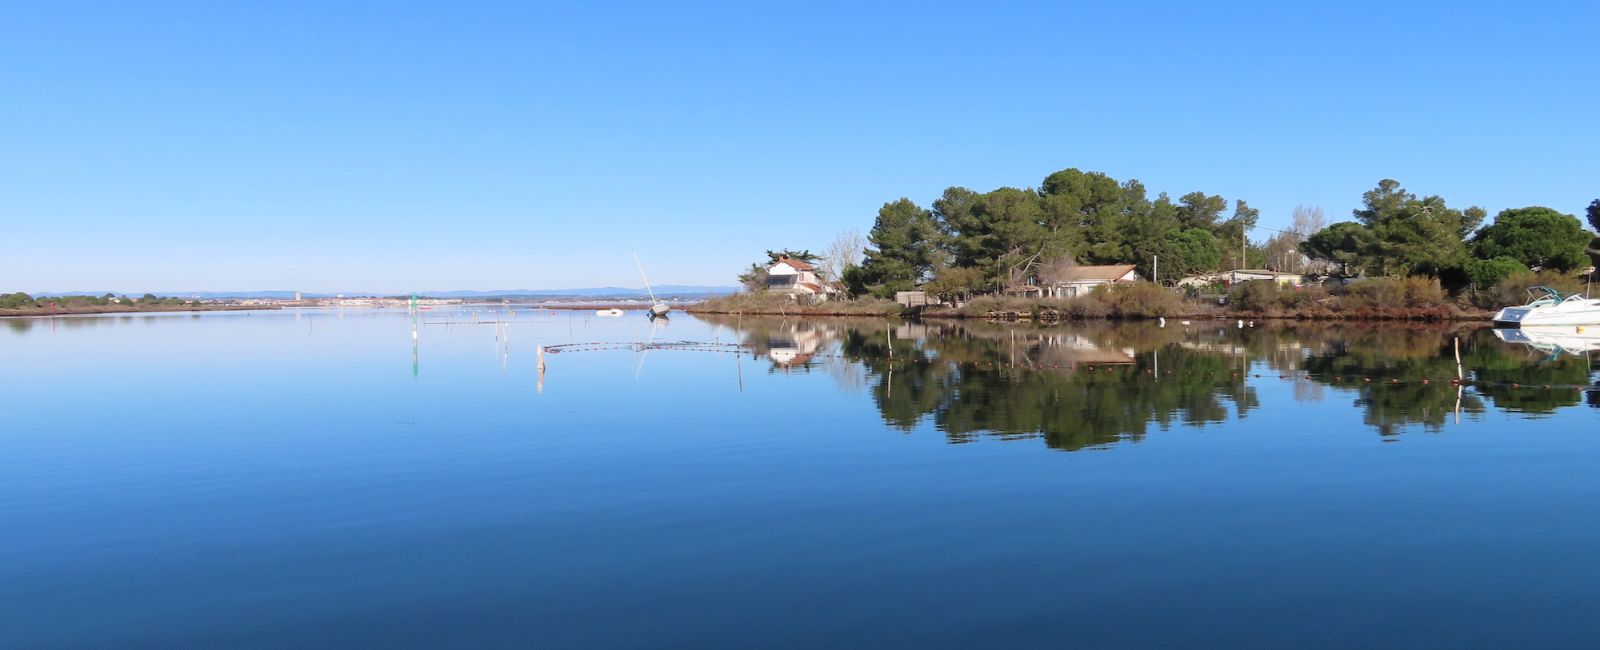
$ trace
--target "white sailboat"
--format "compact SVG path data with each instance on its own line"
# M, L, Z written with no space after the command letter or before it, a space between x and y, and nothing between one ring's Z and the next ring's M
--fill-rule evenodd
M1528 290L1533 299L1526 305L1503 308L1493 317L1495 327L1562 326L1580 326L1589 325L1600 326L1600 301L1579 295L1563 296L1557 291L1548 287L1538 286Z
M647 312L647 316L652 319L666 316L670 308L666 303L658 300L653 293L653 289L648 279L645 274L636 252L634 255L637 266L640 272L651 300L651 306Z

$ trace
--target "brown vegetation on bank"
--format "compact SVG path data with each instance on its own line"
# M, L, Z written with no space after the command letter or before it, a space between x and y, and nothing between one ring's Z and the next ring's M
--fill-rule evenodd
M717 297L687 307L682 310L689 313L770 315L787 316L860 316L899 317L904 314L904 308L894 301L878 299L834 300L816 304L802 304L785 295L761 291Z
M1166 318L1171 319L1242 318L1255 319L1433 321L1487 321L1499 307L1526 303L1528 287L1549 286L1565 293L1578 293L1585 289L1576 278L1553 272L1515 274L1490 289L1475 290L1452 297L1434 279L1418 277L1365 279L1341 286L1289 287L1266 281L1243 282L1232 286L1221 304L1143 282L1104 286L1075 298L978 297L957 307L932 306L907 309L887 300L843 300L800 306L785 296L765 293L738 294L710 300L684 310L690 312L825 316L912 316L931 318L1055 321L1105 319L1117 320Z

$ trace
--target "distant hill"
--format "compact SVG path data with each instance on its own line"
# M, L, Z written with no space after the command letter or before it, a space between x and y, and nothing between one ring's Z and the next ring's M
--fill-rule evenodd
M610 298L643 297L648 295L645 288L597 287L591 288L557 289L460 290L442 291L418 291L419 295L441 298L556 297L599 297ZM198 297L202 299L294 299L295 291L150 291L155 295L163 297ZM737 287L701 286L695 285L664 285L653 288L658 297L699 297L732 294L741 290ZM101 291L38 292L29 294L38 297L57 297L67 295L86 295L99 296L107 294L141 296L147 291ZM302 298L329 298L341 295L352 297L360 296L405 295L393 293L348 291L340 293L322 293L302 292Z
M212 299L234 298L245 299L293 299L296 292L291 291L116 291L98 290L100 291L74 291L29 293L36 297L56 297L74 295L102 296L106 294L123 295L137 297L149 293L161 297L170 297ZM302 298L321 298L332 297L337 294L303 293Z

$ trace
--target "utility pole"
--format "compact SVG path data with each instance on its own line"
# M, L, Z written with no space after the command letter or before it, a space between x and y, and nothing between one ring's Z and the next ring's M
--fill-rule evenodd
M1241 257L1239 261L1239 268L1244 269L1248 268L1247 259L1247 231L1248 227L1241 218Z

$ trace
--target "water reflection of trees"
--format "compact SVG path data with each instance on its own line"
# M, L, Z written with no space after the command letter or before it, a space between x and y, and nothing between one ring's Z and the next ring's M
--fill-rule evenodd
M138 322L149 324L158 319L186 318L197 319L202 315L198 313L187 314L175 313L153 313L151 314L112 314L45 316L11 317L0 318L8 331L19 336L27 334L36 328L47 330L74 330L125 325Z
M867 391L887 424L906 431L930 420L955 443L983 437L1041 437L1053 448L1072 450L1144 437L1152 425L1165 429L1175 423L1199 426L1246 417L1261 404L1251 381L1290 381L1295 401L1312 402L1346 399L1362 412L1363 422L1387 437L1413 427L1435 431L1457 418L1472 418L1492 407L1538 414L1600 401L1593 393L1572 388L1594 382L1589 359L1570 356L1555 358L1497 340L1488 329L1470 327L1300 323L1244 328L1214 322L1189 327L1099 323L1051 327L947 321L891 325L872 320L769 321L747 318L736 328L745 344L772 361L775 372L821 368ZM1457 375L1453 341L1458 337L1471 388L1463 390L1450 382Z
M928 415L953 442L966 442L984 435L1007 437L1042 436L1050 447L1069 450L1143 437L1153 422L1164 429L1175 421L1197 425L1223 421L1231 411L1240 415L1259 405L1254 393L1226 357L1194 352L1161 340L1159 332L1109 329L1025 329L956 324L939 335L917 340L896 340L894 360L889 359L886 341L854 331L842 342L841 353L867 367L873 397L889 424L908 430Z

